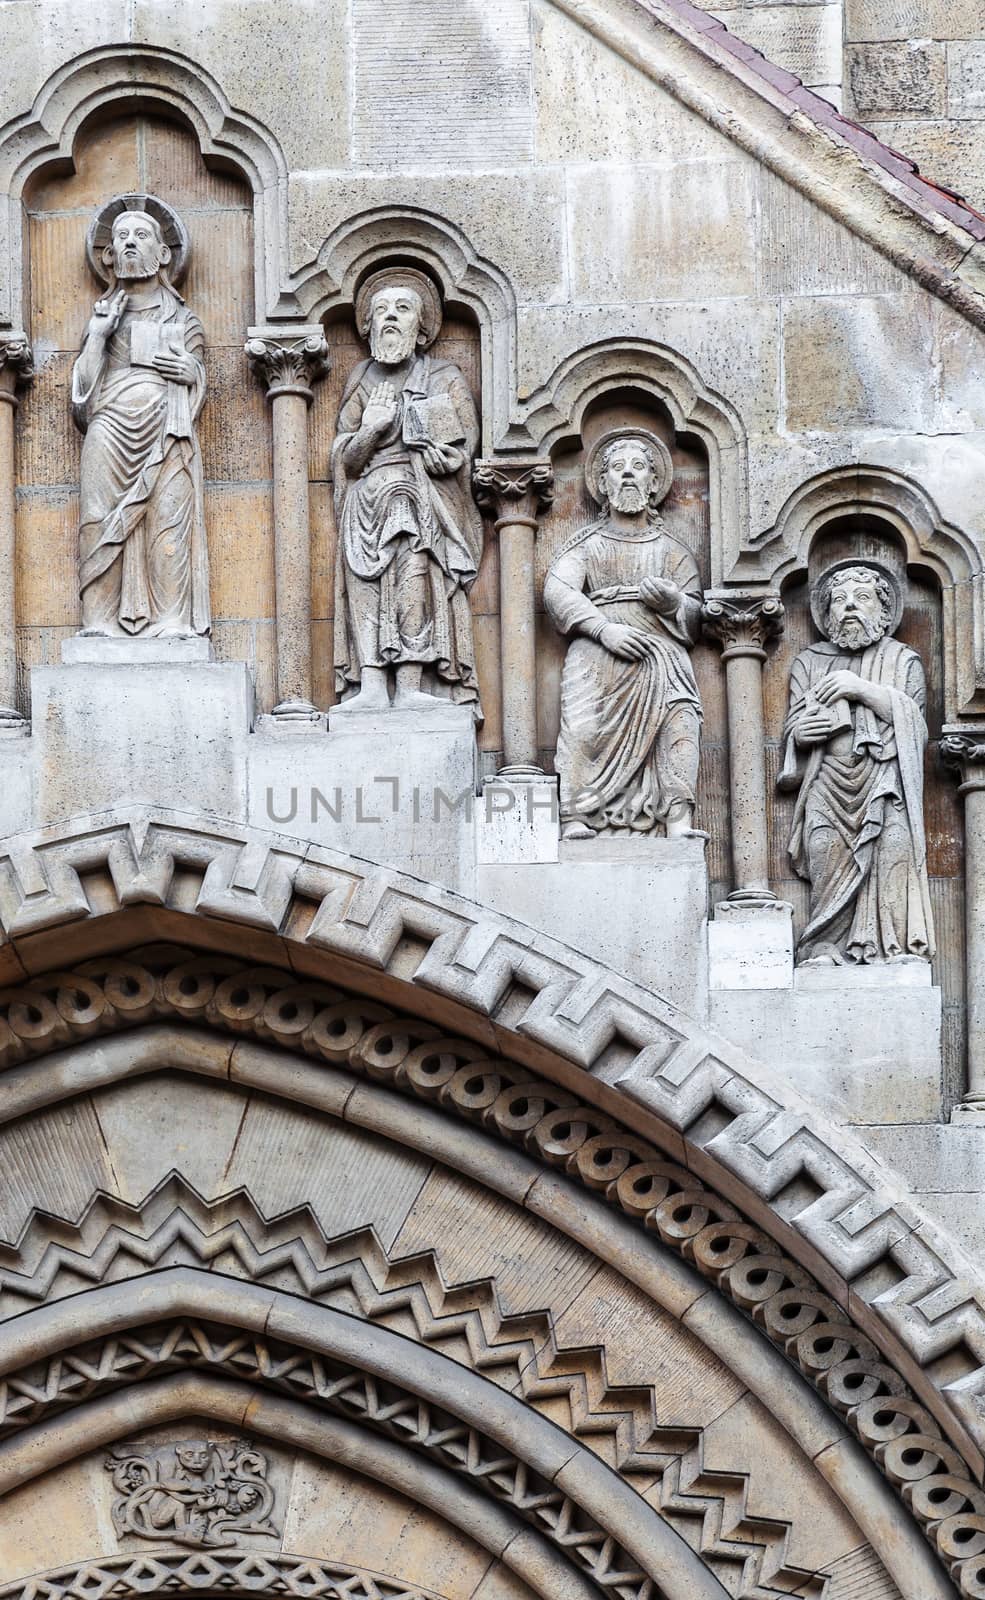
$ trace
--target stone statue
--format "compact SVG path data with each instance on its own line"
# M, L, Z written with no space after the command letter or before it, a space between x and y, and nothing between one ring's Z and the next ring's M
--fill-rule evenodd
M689 654L700 632L702 591L696 560L669 532L656 510L669 490L674 472L669 451L656 436L638 428L606 434L594 447L586 465L586 481L603 514L579 532L552 563L545 582L545 605L561 633L572 636L562 675L561 724L556 763L560 779L562 838L586 838L594 832L654 832L661 825L668 837L706 836L693 828L701 721L701 704Z
M793 665L780 787L799 790L789 848L796 871L811 883L810 918L797 947L799 964L866 964L932 958L934 949L923 814L923 760L927 740L925 671L916 652L892 637L903 615L903 589L893 573L877 562L839 562L823 576L811 595L812 616L824 640L802 651Z
M372 274L358 294L356 308L358 329L370 342L371 356L354 370L342 398L332 459L338 537L336 581L336 665L338 694L358 688L343 704L346 709L387 707L392 673L395 708L432 708L440 698L471 703L479 715L469 591L477 573L482 549L482 524L470 487L472 463L478 441L477 415L468 385L456 364L426 354L441 328L441 305L436 289L423 273L397 267Z
M86 243L91 267L107 285L106 295L96 302L73 373L72 402L74 419L85 436L81 461L80 564L83 634L146 637L206 635L210 624L202 465L195 424L205 397L204 336L200 321L187 309L175 286L187 264L188 238L177 214L154 196L128 195L115 198L95 217Z

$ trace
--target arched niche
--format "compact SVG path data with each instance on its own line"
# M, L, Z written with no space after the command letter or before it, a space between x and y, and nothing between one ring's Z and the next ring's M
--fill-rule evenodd
M182 293L205 326L208 394L198 428L203 451L214 652L218 660L247 660L253 672L261 709L273 703L274 605L270 423L262 388L251 380L242 349L246 330L255 317L254 256L257 244L253 194L246 170L235 171L232 156L204 160L198 130L185 114L146 97L122 116L113 102L86 117L75 130L71 156L40 160L23 187L23 221L28 269L29 326L38 374L25 392L18 418L17 597L19 672L58 661L61 642L79 627L78 546L78 488L81 439L70 413L71 372L93 303L102 289L85 262L85 235L94 210L116 193L155 192L179 210L189 230L192 254Z
M360 270L346 275L347 300L334 302L323 314L326 339L330 352L330 372L315 388L309 416L309 473L312 541L312 642L315 703L326 708L335 703L335 573L337 537L331 457L341 399L353 370L369 355L368 346L356 328L354 305L360 286L371 273L384 268L405 266L426 274L441 294L444 312L441 330L430 352L435 358L453 361L461 370L472 393L481 427L483 416L483 328L476 306L459 293L431 252L416 251L410 246L382 248L378 244L359 256ZM494 542L486 538L481 570L470 594L483 720L479 733L480 749L501 750L500 705L498 572ZM399 222L394 222L395 236L399 240Z
M554 446L555 499L550 513L543 518L536 546L536 596L538 612L538 738L541 762L552 772L560 718L560 681L567 641L560 636L543 607L544 580L551 561L576 532L596 519L599 510L584 484L584 463L598 437L621 426L648 428L668 446L674 463L673 485L660 510L669 531L694 555L705 589L712 583L710 464L705 441L687 426L678 426L674 408L640 385L629 382L612 386L589 399L579 411L579 431L565 430ZM726 715L718 651L702 639L692 654L704 711L696 825L709 831L708 860L714 898L728 893L728 837Z
M810 588L833 562L855 558L881 561L899 576L907 601L897 636L917 652L925 668L928 692L927 715L929 734L924 773L924 805L927 828L928 866L938 946L933 978L944 990L943 1083L945 1107L962 1097L965 1072L964 846L963 806L938 756L942 725L948 720L946 677L948 626L941 576L941 549L933 560L918 547L911 527L909 540L899 518L856 501L817 516L801 540L796 559L786 563L780 582L785 615L785 631L765 662L763 678L768 737L767 748L771 883L778 895L795 906L795 935L806 921L808 886L793 874L786 848L796 796L779 792L774 781L781 762L782 731L787 709L790 670L796 654L819 637L810 616Z

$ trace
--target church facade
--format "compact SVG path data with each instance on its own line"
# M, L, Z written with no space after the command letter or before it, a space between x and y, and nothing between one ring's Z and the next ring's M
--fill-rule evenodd
M708 6L662 0L0 0L0 909L0 1600L246 1595L368 1600L934 1600L985 1595L985 216L985 12L972 0Z

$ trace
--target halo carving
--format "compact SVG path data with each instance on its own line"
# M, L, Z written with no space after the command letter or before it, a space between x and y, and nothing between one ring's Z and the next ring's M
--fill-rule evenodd
M357 329L364 338L369 332L372 300L375 294L384 289L401 285L413 288L422 300L422 315L420 348L427 349L434 343L441 328L443 313L440 295L432 280L423 272L410 267L390 266L371 273L361 284L356 296L355 306Z
M168 267L168 279L176 287L186 275L190 256L190 237L180 215L166 202L153 194L136 192L117 195L103 205L90 222L86 240L86 253L90 268L97 280L105 286L111 281L103 260L103 252L111 241L113 225L119 216L130 211L142 211L153 217L160 227L164 241L171 251L171 260Z
M599 505L604 504L605 498L600 481L604 453L609 446L620 439L631 438L640 440L652 454L656 468L656 477L652 499L653 503L659 504L668 494L673 483L674 467L670 451L658 435L647 429L635 427L625 427L608 431L599 438L590 449L585 463L585 483L592 497Z

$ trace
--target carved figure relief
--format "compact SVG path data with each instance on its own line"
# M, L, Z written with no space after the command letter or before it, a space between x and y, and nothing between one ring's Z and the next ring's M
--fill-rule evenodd
M259 1450L247 1443L221 1444L207 1438L183 1440L141 1453L109 1457L105 1463L119 1496L111 1509L117 1536L130 1535L197 1548L233 1546L242 1534L277 1535L278 1531L270 1519L275 1495L266 1479L267 1459Z
M356 311L359 332L369 339L371 355L354 370L342 398L332 459L338 538L336 585L336 684L348 707L386 707L393 687L396 708L432 708L436 696L479 706L468 592L477 574L482 548L482 523L469 486L478 437L478 420L469 387L456 364L427 354L441 326L441 305L436 289L423 273L396 267L373 274L358 292Z
M657 437L642 429L624 429L604 436L592 449L586 467L586 485L603 510L597 520L581 530L552 563L545 582L545 606L561 632L572 637L562 675L561 724L556 761L560 782L562 838L584 838L596 833L665 831L668 837L704 835L693 828L702 710L690 655L700 629L702 588L692 553L669 533L657 509L669 490L674 472L669 452Z
M83 634L147 637L207 634L210 626L207 553L203 509L203 472L195 425L205 397L204 331L176 289L188 264L188 236L176 212L155 196L130 194L112 199L96 216L88 231L87 250L91 270L107 285L105 295L96 301L73 373L72 404L75 422L85 435L81 463L80 570Z
M923 760L927 739L925 674L917 653L893 637L903 615L903 588L888 567L868 562L841 562L829 570L812 590L811 610L822 641L803 650L793 664L780 786L798 791L789 849L796 871L810 883L810 918L797 947L800 964L863 964L933 958L935 946L928 880L923 812Z

